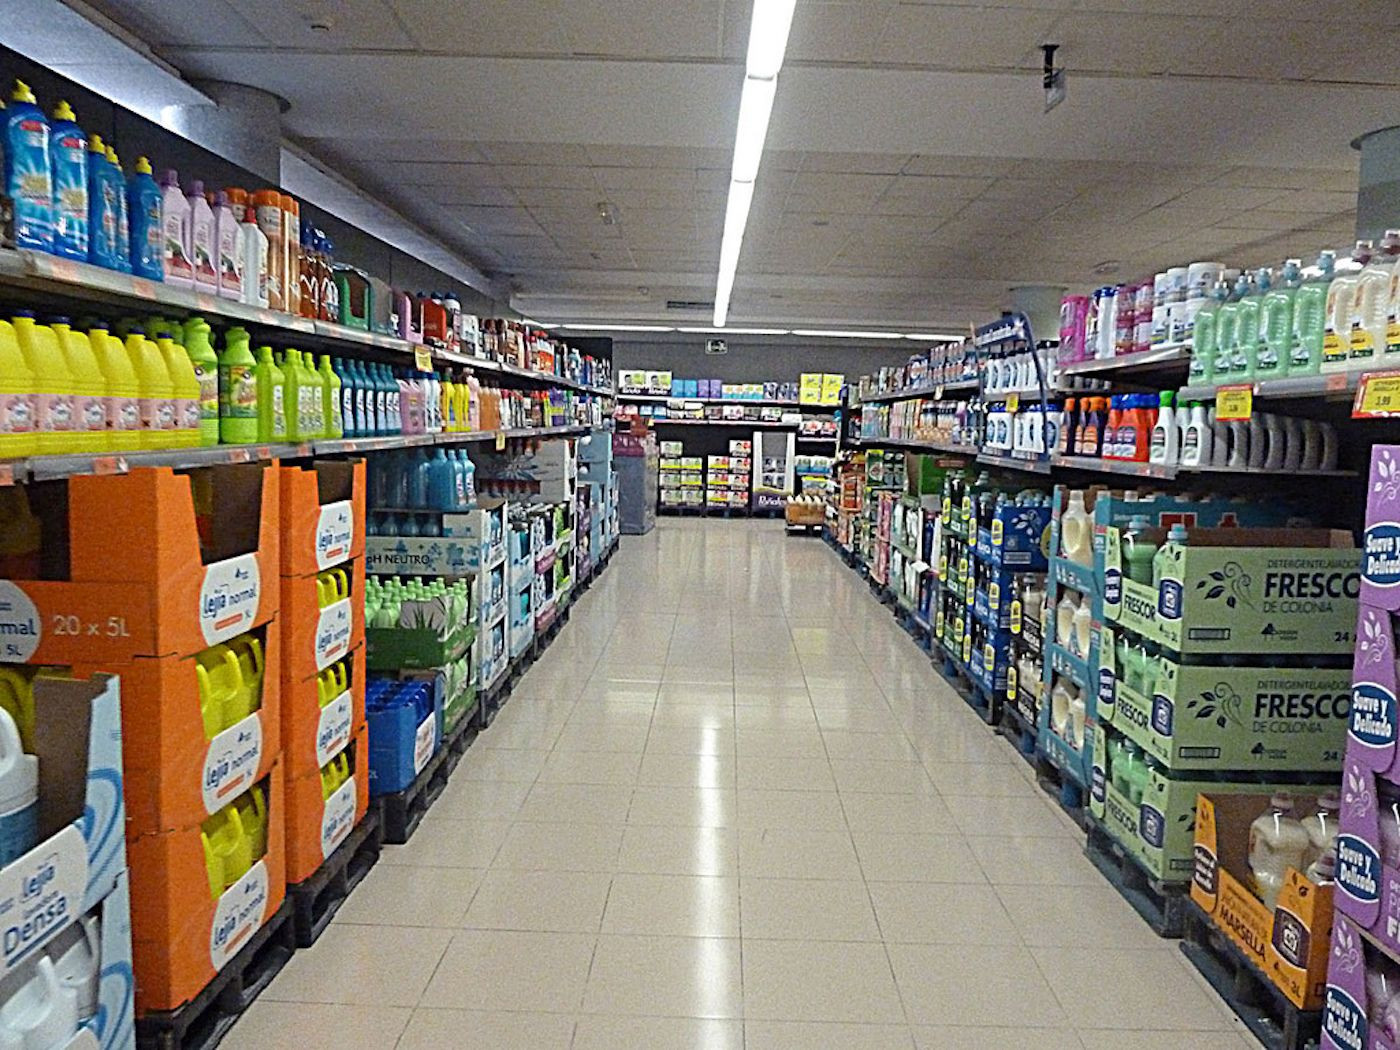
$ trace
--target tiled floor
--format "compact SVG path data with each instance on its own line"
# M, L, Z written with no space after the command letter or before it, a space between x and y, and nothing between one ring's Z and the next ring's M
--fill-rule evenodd
M453 1050L868 1050L1248 1050L1255 1045L1169 942L1158 940L1080 855L1082 837L1031 782L1027 768L952 692L856 576L817 539L788 537L773 523L665 519L649 537L629 539L491 728L470 749L445 793L407 846L390 848L314 948L298 953L224 1044L237 1048Z

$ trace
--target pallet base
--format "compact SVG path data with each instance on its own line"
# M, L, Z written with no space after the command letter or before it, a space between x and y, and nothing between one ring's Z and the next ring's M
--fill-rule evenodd
M1087 831L1088 825L1088 813L1085 804L1086 799L1084 787L1052 762L1041 752L1035 751L1031 760L1036 772L1037 783L1080 828Z
M1321 1011L1306 1011L1299 1008L1220 932L1198 906L1188 901L1185 913L1185 939L1180 947L1183 953L1267 1050L1303 1050L1317 1045L1321 1031Z
M1003 705L999 732L1008 742L1016 753L1033 768L1037 768L1037 733L1035 727L1026 720L1024 715L1012 701L1006 701Z
M287 886L287 898L293 907L297 948L310 947L316 941L352 891L363 879L378 861L382 842L380 813L377 807L371 806L365 816L350 834L314 874L300 883Z
M1185 914L1189 901L1189 888L1185 883L1180 885L1163 883L1146 873L1133 858L1123 851L1099 822L1090 818L1087 823L1085 855L1160 937L1175 938L1182 936L1185 928Z
M212 1050L292 956L296 943L293 904L287 899L272 918L261 927L203 990L189 1002L173 1011L152 1012L136 1019L137 1043L140 1050Z

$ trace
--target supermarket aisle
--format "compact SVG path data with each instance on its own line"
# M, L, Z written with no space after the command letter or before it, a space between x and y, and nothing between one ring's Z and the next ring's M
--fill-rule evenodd
M224 1045L242 1048L453 1050L668 1050L672 1048L831 1050L1243 1050L1254 1045L1182 961L1175 942L1159 941L1078 853L1082 838L1028 780L1028 768L957 699L856 577L819 540L787 538L774 523L665 521L647 538L626 538L612 565L576 608L570 625L518 688L496 724L477 741L409 846L391 847L313 950L298 953Z

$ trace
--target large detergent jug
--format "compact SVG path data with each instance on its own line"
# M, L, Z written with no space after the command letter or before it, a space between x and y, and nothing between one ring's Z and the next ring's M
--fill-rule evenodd
M38 840L38 758L24 751L17 723L7 710L0 706L0 866L10 863L34 847Z
M343 381L332 366L331 358L327 355L323 355L320 360L319 372L323 389L323 433L326 438L338 439L344 436L344 420L342 408L342 395Z
M1289 259L1283 265L1276 285L1265 295L1261 308L1259 347L1254 376L1258 379L1276 378L1287 374L1290 364L1290 352L1292 336L1294 302L1301 279L1300 274L1301 260Z
M1272 796L1269 809L1251 824L1248 845L1248 861L1253 876L1254 888L1271 912L1290 867L1302 871L1307 865L1306 860L1310 846L1309 834L1294 814L1295 803L1290 793L1282 791Z
M67 318L55 318L51 326L63 351L73 383L75 420L75 432L81 443L82 451L106 451L113 448L107 422L109 407L110 389L87 334L72 329Z
M266 292L266 305L275 310L288 310L286 293L287 271L286 246L284 240L284 219L281 207L281 195L277 190L266 189L255 191L251 196L257 225L267 243Z
M226 725L231 726L249 716L261 706L262 690L265 672L265 659L261 640L254 635L246 634L234 639L229 646L237 664L239 685L235 698L225 709Z
M13 326L30 371L35 379L35 405L36 451L42 454L81 451L81 441L75 430L74 382L55 334L48 326L37 324L31 312L21 312L13 317Z
M3 110L4 134L0 152L3 156L4 192L12 200L14 241L19 248L50 251L53 243L52 189L49 149L49 127L28 84L17 80L7 109Z
M175 342L174 335L169 331L162 331L157 334L156 342L164 360L172 382L175 413L175 435L172 442L176 447L197 447L201 442L201 388L192 363L182 346Z
M1061 554L1069 560L1085 566L1093 566L1092 524L1085 506L1085 493L1081 490L1071 490L1068 496L1068 502L1060 520Z
M185 322L183 328L184 348L193 369L199 389L199 445L212 446L219 444L220 430L218 357L211 344L212 329L201 317L192 317Z
M1236 371L1236 358L1239 348L1239 319L1242 301L1249 293L1251 287L1248 275L1240 273L1236 278L1228 298L1221 306L1217 314L1216 324L1217 328L1214 374L1216 384L1232 382Z
M132 272L137 276L156 281L164 281L163 218L162 190L153 177L150 161L143 156L137 158L133 172L127 184L127 196L130 231L129 255Z
M1320 370L1326 338L1326 323L1330 287L1335 271L1335 252L1327 250L1320 253L1317 264L1305 271L1294 302L1293 333L1288 371L1290 375L1316 374Z
M241 327L232 327L225 334L225 348L219 355L220 438L223 443L236 444L248 444L258 441L258 391L256 373L256 362L249 347L249 333Z
M85 1021L96 1016L99 1008L100 982L101 936L97 914L89 914L72 924L49 945L47 952L53 962L57 976L62 985L74 993L78 1020Z
M1354 295L1351 329L1349 339L1349 367L1355 369L1374 368L1384 352L1387 344L1387 329L1391 290L1397 260L1400 256L1400 231L1389 230L1376 253L1369 260L1359 276Z
M241 682L238 658L227 645L218 644L197 654L195 660L195 671L205 737L208 741L233 724L226 713L237 708Z
M118 156L113 148L109 145L106 152L117 216L117 237L114 246L114 268L125 273L131 273L130 250L130 222L124 174Z
M177 171L168 168L161 178L162 244L162 264L165 282L178 287L191 288L194 282L194 266L190 252L191 205L180 186Z
M59 1050L67 1046L77 1031L79 1019L76 989L65 985L59 978L53 960L47 955L39 955L33 973L0 1009L0 1046L10 1050Z
M89 249L88 164L87 138L76 122L76 116L67 101L60 101L55 109L49 131L49 149L53 206L53 250L56 255L87 262Z
M224 891L247 871L247 841L239 811L235 805L230 804L208 818L201 824L201 836L212 899L217 901Z
M140 448L166 449L175 447L176 435L175 425L176 417L174 384L164 357L154 340L148 339L142 329L129 329L126 346L136 372L140 389L141 427Z
M187 198L190 209L189 236L189 253L193 265L194 287L199 290L217 294L218 284L216 235L214 214L206 198L202 180L194 180Z
M1324 339L1321 366L1322 373L1348 369L1350 358L1350 343L1357 289L1360 283L1361 274L1373 255L1371 241L1361 240L1356 243L1350 260L1338 264L1336 273L1327 291Z
M285 375L274 360L272 348L263 345L258 351L255 373L258 403L258 440L264 442L281 442L287 440L287 420L285 408Z
M123 344L104 327L98 326L89 330L89 341L106 381L109 392L107 404L107 424L109 435L109 447L117 452L141 448L141 389L132 358Z
M243 297L243 271L242 234L226 190L216 195L216 203L213 209L215 253L217 276L217 291L221 297L241 301Z
M1199 310L1194 320L1193 331L1192 354L1189 367L1188 382L1192 385L1202 385L1212 383L1215 373L1215 364L1218 345L1218 316L1220 307L1229 297L1229 288L1222 280L1213 286L1211 297Z
M36 379L21 348L15 329L9 322L0 320L0 458L28 456L37 453L36 420Z

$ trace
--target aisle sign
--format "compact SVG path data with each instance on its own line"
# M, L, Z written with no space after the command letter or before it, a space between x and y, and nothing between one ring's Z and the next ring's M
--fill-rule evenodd
M425 372L431 372L433 369L432 357L430 348L421 345L414 348L415 365L418 371Z
M1239 384L1219 387L1216 392L1216 419L1222 421L1248 421L1252 415L1252 406L1253 388L1252 384Z
M1353 405L1352 417L1359 419L1400 417L1400 370L1362 374Z

